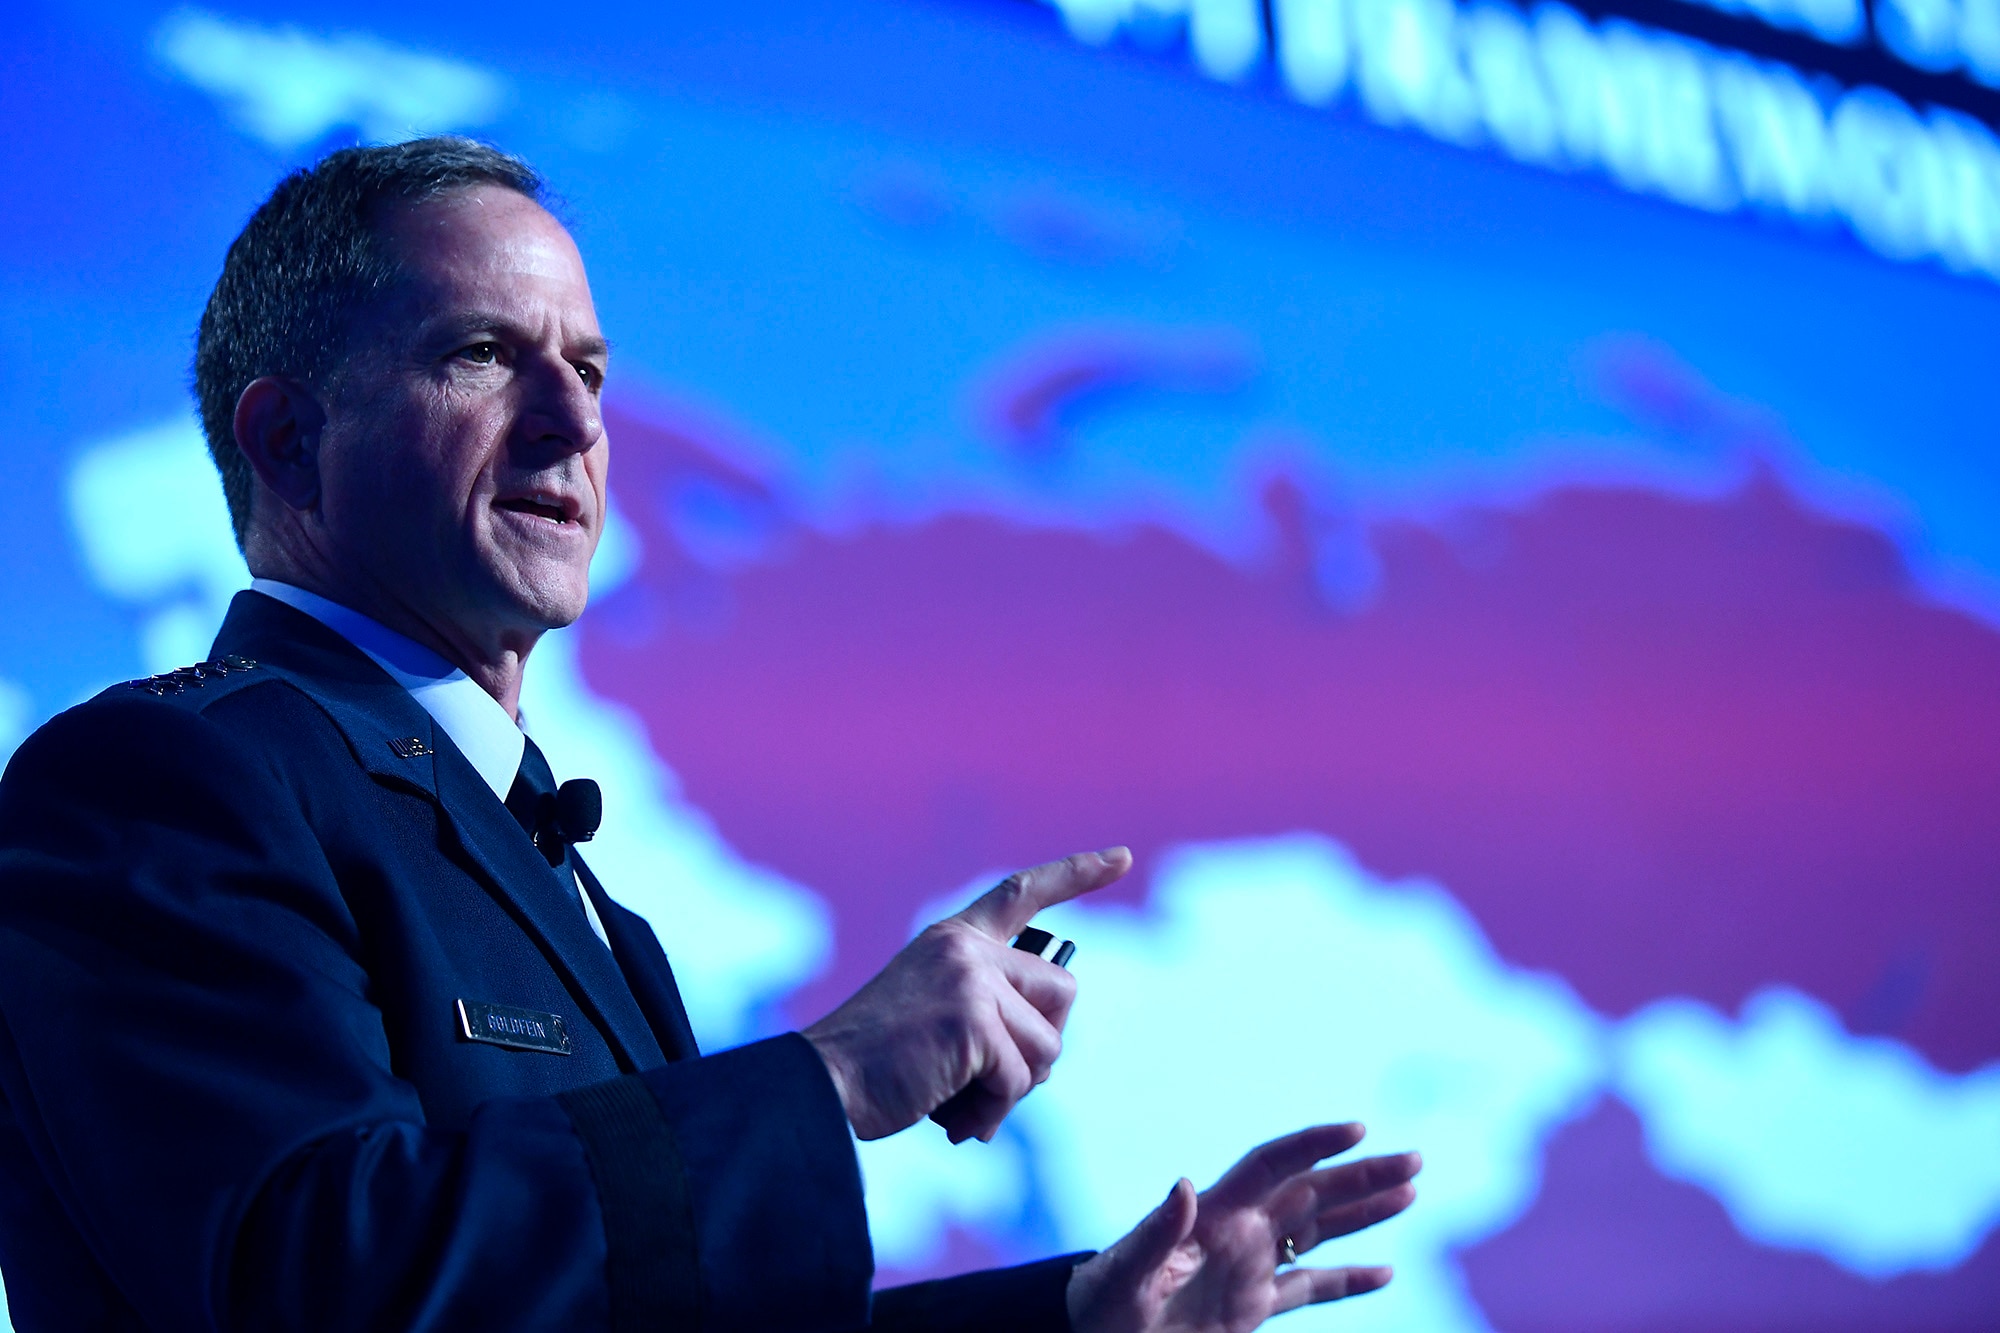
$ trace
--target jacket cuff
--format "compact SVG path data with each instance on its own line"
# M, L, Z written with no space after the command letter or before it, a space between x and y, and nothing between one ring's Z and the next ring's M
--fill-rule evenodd
M643 1330L699 1327L702 1305L695 1229L686 1175L676 1138L648 1088L633 1075L559 1094L556 1098L580 1138L596 1192L606 1240L606 1284L612 1333L639 1333Z
M845 1112L822 1058L804 1037L793 1033L705 1057L673 1063L633 1076L650 1091L678 1149L702 1305L698 1326L706 1330L756 1330L772 1333L807 1333L860 1327L867 1320L873 1267L859 1168Z
M957 1277L892 1288L876 1293L871 1329L878 1333L1056 1333L1070 1333L1066 1293L1074 1269L1095 1252L1080 1252L1015 1267L977 1272Z

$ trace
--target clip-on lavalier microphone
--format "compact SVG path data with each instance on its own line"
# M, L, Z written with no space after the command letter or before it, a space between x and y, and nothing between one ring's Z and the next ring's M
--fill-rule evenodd
M591 841L600 826L602 815L602 796L598 783L586 778L578 778L563 782L555 793L545 793L538 803L532 840L552 867L563 865L569 845Z

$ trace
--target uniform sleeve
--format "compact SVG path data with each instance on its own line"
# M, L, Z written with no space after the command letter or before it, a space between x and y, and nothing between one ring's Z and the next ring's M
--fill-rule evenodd
M876 1294L870 1330L878 1333L1070 1333L1066 1290L1075 1267L1095 1252L1080 1252L1024 1265L887 1289Z
M37 1168L88 1246L148 1327L180 1329L519 1329L758 1328L816 1333L866 1322L870 1268L858 1173L829 1078L806 1042L794 1036L549 1098L488 1101L457 1131L428 1127L415 1088L395 1075L359 932L296 800L261 756L194 712L141 699L92 704L55 720L17 751L0 790L0 1085ZM753 1255L762 1285L743 1278Z

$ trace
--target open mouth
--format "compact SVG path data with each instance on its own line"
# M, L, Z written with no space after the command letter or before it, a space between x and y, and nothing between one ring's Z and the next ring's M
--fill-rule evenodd
M576 516L572 511L573 507L556 498L545 496L532 495L505 498L494 501L496 508L541 518L557 524L568 524L576 521Z

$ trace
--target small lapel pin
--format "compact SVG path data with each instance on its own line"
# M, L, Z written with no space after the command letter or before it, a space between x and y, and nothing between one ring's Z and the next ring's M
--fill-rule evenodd
M436 753L426 745L421 737L405 737L391 738L388 742L389 747L397 757L405 759L428 756Z

